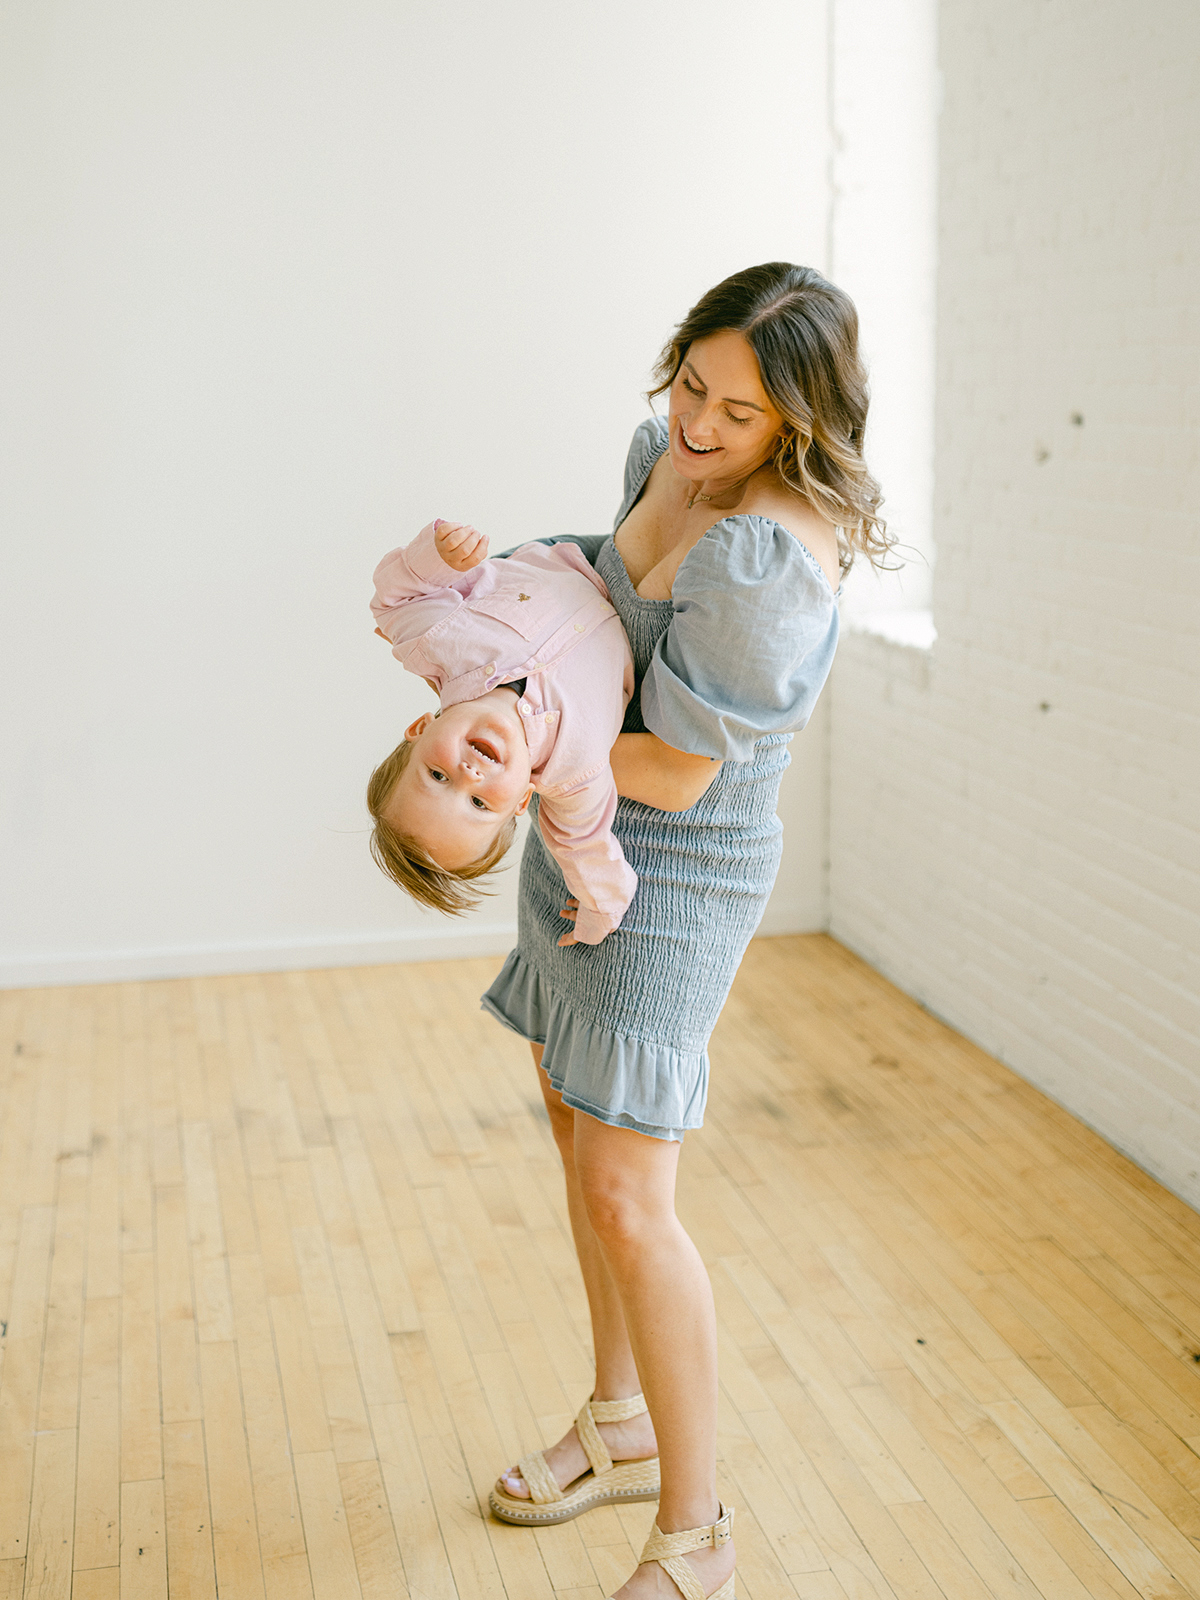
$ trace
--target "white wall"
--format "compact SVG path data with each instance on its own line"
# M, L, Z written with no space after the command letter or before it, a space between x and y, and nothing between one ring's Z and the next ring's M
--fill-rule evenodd
M939 29L945 99L941 122L935 649L926 653L857 633L845 639L832 680L832 931L889 976L1094 1127L1193 1204L1200 1203L1200 742L1198 734L1200 422L1196 384L1200 336L1200 104L1194 88L1200 13L1184 0L1148 8L1131 0L1018 0L1003 9L974 0L942 0Z
M780 256L824 266L828 218L828 53L822 0L747 0L732 28L728 5L698 0L683 13L628 0L590 7L244 1L187 8L117 0L103 8L13 0L0 15L3 227L16 245L2 290L4 542L0 981L26 983L471 952L510 941L514 880L467 926L419 912L378 875L366 856L364 777L426 698L372 637L365 607L373 561L435 514L470 515L502 546L541 532L607 529L650 363L672 325L700 292L737 267ZM823 917L823 738L814 728L788 781L789 865L770 925L818 926Z
M830 276L854 298L859 312L861 346L872 377L867 439L867 461L884 490L883 513L898 544L891 571L880 573L861 560L847 580L841 608L844 621L877 620L898 610L923 610L929 606L935 552L932 533L934 438L937 129L940 94L937 67L937 0L837 0L831 11L830 66L830 199L828 253Z

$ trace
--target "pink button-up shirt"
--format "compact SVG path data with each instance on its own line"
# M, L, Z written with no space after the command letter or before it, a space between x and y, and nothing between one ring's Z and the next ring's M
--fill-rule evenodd
M403 666L435 684L443 708L484 695L498 685L525 677L527 687L516 705L529 747L542 834L579 906L574 930L579 941L595 945L619 924L638 883L610 829L618 800L608 757L634 688L633 662L626 634L601 581L575 544L530 544L462 573L452 568L437 554L432 523L407 546L389 553L376 569L372 614Z

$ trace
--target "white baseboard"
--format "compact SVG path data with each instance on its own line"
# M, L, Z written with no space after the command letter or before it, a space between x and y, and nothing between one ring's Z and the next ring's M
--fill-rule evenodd
M100 983L243 973L463 959L507 953L516 942L516 923L481 924L459 931L419 930L391 935L345 935L325 941L282 941L213 946L187 946L24 957L0 957L0 989Z

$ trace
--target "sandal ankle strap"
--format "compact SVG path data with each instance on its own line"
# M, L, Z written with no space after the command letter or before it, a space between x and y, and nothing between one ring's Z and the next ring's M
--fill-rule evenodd
M735 1509L719 1504L720 1514L714 1524L690 1530L664 1534L655 1523L640 1557L640 1562L657 1561L661 1563L706 1547L720 1548L731 1539Z
M618 1422L640 1415L648 1409L641 1393L634 1396L614 1401L586 1401L575 1420L577 1435L594 1474L598 1475L613 1468L613 1461L598 1431L596 1424Z
M623 1399L607 1401L599 1401L592 1399L586 1402L596 1423L615 1423L631 1419L646 1412L648 1408L643 1394L639 1393Z

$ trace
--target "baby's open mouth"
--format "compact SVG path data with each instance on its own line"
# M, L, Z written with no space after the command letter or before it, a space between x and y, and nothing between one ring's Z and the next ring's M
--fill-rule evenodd
M494 746L484 740L471 738L467 741L470 748L485 760L493 764L501 764L501 759Z

